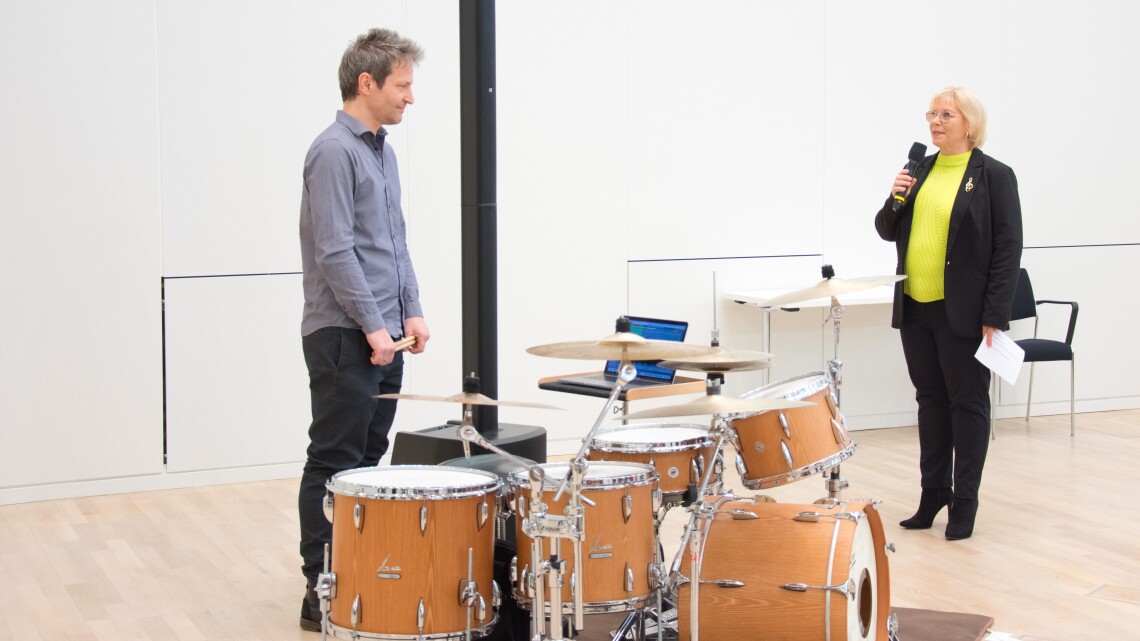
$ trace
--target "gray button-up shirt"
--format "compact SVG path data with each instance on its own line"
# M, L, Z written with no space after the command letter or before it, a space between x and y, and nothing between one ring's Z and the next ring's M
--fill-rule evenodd
M406 244L406 227L400 203L401 191L395 154L384 138L387 132L382 128L376 136L366 126L343 111L337 111L336 121L315 139L305 159L300 217L300 234L305 304L302 321L302 336L324 327L361 328L366 334L385 327L394 340L403 337L403 320L421 316L418 285Z

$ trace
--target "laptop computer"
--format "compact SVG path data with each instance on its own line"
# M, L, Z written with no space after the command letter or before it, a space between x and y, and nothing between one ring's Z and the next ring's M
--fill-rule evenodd
M683 341L687 333L688 322L643 317L630 316L630 332L651 340ZM675 370L658 366L659 360L633 362L637 371L636 379L627 384L627 388L646 387L673 384L676 374ZM567 377L558 380L561 383L604 389L611 389L617 381L620 367L620 360L608 360L602 373Z

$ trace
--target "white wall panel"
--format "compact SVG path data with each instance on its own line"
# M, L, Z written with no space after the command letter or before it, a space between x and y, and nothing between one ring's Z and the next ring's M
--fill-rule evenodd
M451 67L456 48L455 5L438 0L428 3L385 0L363 4L344 2L314 4L297 0L230 3L217 0L190 3L165 0L158 3L159 99L162 112L162 181L164 228L164 272L166 276L219 275L299 271L300 265L297 231L303 161L311 141L332 122L341 104L336 72L345 46L370 27L388 27L417 40L428 53L417 73L417 90L421 80L431 87L426 96L438 96L439 77L428 79L436 69ZM453 130L454 102L426 100L410 108L405 123L389 128L402 172L410 171L409 129L442 120L442 133ZM422 5L417 15L434 9L439 22L416 21L417 30L410 30L408 4ZM455 79L454 71L442 77Z
M1118 186L1132 185L1140 168L1140 160L1133 151L1140 145L1140 129L1134 126L1135 105L1140 104L1140 77L1134 71L1138 55L1133 26L1140 20L1140 6L1126 0L1097 0L1080 4L1079 11L1066 4L1040 4L1010 0L1011 16L1003 37L1007 45L1007 65L1000 75L1009 105L998 125L1004 136L1001 157L1017 171L1023 207L1026 214L1026 246L1042 246L1140 242L1140 216L1133 200L1098 197Z
M5 98L0 108L0 210L5 225L0 237L0 268L5 274L0 391L4 412L0 436L0 488L147 474L162 468L161 341L158 125L155 107L154 8L148 4L115 0L97 4L61 1L6 5L0 25L0 81ZM0 489L0 503L9 493Z
M310 414L307 376L298 328L303 300L300 275L166 279L165 286L167 447L169 472L176 472L262 465L304 460Z
M543 358L526 354L527 346L575 340L595 340L612 333L615 317L627 312L625 268L629 242L627 167L627 41L628 17L623 3L595 1L578 3L504 2L497 6L499 234L499 395L501 399L541 402L564 407L565 411L505 409L499 412L501 421L547 427L552 452L565 447L575 450L602 406L602 400L538 390L539 378L598 369L598 362Z
M630 259L738 257L820 253L822 178L817 169L823 141L823 33L793 26L822 22L822 3L760 3L741 1L711 3L630 1L629 34L629 197Z

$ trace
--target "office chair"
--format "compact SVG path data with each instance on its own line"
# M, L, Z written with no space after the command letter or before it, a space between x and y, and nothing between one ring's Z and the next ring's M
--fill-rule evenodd
M1034 318L1034 337L1015 341L1025 352L1024 362L1030 363L1030 374L1026 416L1027 422L1030 416L1034 367L1037 362L1070 361L1070 434L1075 437L1075 355L1072 347L1072 343L1079 307L1076 301L1035 300L1030 279L1025 268L1021 268L1012 306L1011 320ZM1067 333L1064 341L1037 338L1038 322L1037 305L1044 304L1067 305L1071 307ZM991 416L991 437L995 436Z

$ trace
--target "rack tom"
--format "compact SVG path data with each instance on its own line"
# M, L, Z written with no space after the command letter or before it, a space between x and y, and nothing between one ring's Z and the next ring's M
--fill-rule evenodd
M674 504L684 502L691 485L699 487L708 465L715 465L706 493L719 494L722 490L722 468L718 461L714 464L715 445L708 428L693 424L635 424L625 428L606 432L594 438L587 457L594 460L644 463L653 467L659 475L659 486L665 503Z
M784 399L811 402L814 406L764 412L731 419L730 425L735 435L733 439L737 452L737 467L746 488L765 489L794 482L834 467L853 454L856 444L849 436L844 417L840 413L831 394L827 376L821 371L774 383L745 393L741 398L756 399Z

